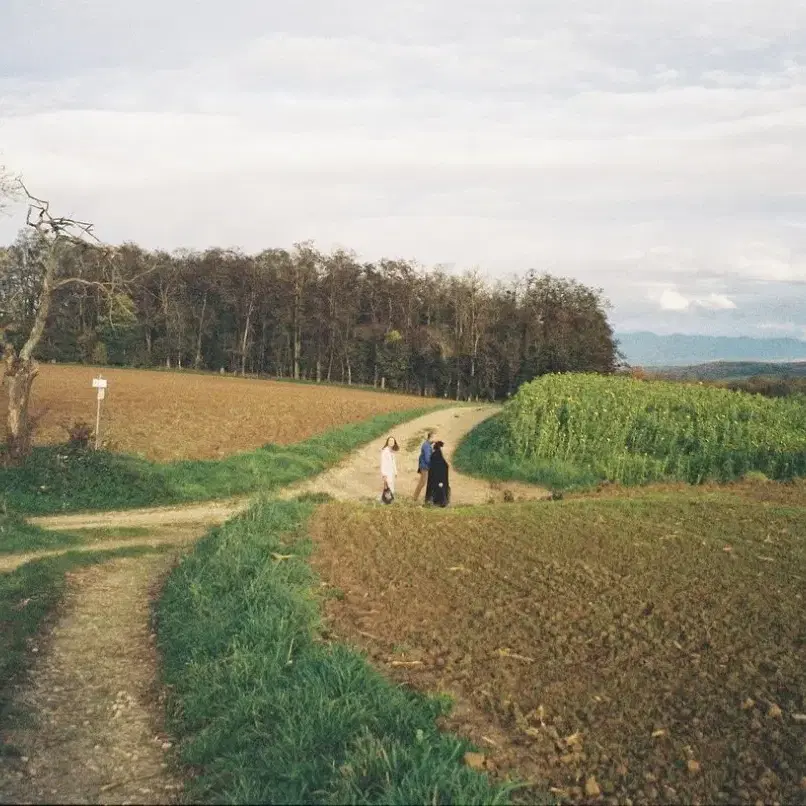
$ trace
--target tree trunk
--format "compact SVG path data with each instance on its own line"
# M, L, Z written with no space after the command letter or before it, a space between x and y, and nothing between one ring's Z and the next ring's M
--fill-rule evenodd
M29 455L32 445L32 425L29 413L29 403L32 386L37 374L37 363L32 356L43 336L51 304L54 281L58 260L52 245L45 259L45 269L39 294L37 312L27 340L18 355L10 343L4 346L4 359L5 367L4 378L7 389L8 399L6 435L8 458L14 464L19 463Z
M194 362L194 368L198 370L201 366L202 360L202 340L205 315L208 295L206 290L203 299L203 304L198 327L196 350L196 354Z
M6 381L8 400L6 438L8 457L12 464L18 464L29 455L32 445L32 426L29 414L29 405L31 389L38 372L37 362L30 358L26 360L14 357L7 358Z
M246 372L248 341L251 324L251 320L254 304L254 299L250 298L241 346L241 376L245 378Z
M294 333L293 348L293 376L295 380L300 380L301 341L301 337L299 331L295 325Z

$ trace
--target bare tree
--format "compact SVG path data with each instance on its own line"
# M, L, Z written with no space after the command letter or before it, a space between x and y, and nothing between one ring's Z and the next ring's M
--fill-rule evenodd
M102 290L111 300L115 299L119 284L115 267L115 249L101 244L92 231L92 224L69 218L52 216L47 202L31 195L19 179L19 188L26 196L28 203L26 223L32 236L26 240L26 260L29 277L32 267L35 277L35 290L25 306L20 288L15 288L15 277L19 275L19 268L7 258L0 267L0 279L11 280L2 284L3 292L0 296L0 342L3 348L4 380L9 395L6 425L6 448L8 461L19 463L31 451L32 425L29 410L31 390L39 369L34 354L44 333L54 294L60 289L72 285L92 286ZM84 272L90 252L94 261L100 260L102 266L101 279L90 279Z

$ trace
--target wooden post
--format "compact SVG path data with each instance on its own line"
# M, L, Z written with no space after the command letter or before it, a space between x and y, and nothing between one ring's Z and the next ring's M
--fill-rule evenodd
M105 396L105 390L107 386L107 381L99 374L98 378L93 379L92 385L97 391L96 423L95 436L95 451L99 450L100 444L100 422L101 402Z
M99 448L100 412L101 408L101 391L99 388L97 395L96 427L95 432L95 450L97 451Z

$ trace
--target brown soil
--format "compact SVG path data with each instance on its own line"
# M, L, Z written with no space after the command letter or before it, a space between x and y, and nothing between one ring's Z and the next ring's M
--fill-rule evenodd
M761 511L756 504L736 500L717 505L689 490L689 498L647 501L640 511L632 501L593 502L571 501L461 511L394 510L333 503L320 508L311 527L317 546L312 562L333 593L324 600L331 637L362 646L389 677L424 690L450 692L458 704L447 726L472 739L484 752L483 766L495 775L513 775L533 785L515 797L528 800L548 790L564 802L806 803L806 716L806 624L803 619L804 577L798 572L806 558L806 508Z
M149 606L152 588L171 562L164 556L115 560L71 575L61 618L39 648L29 684L21 690L21 703L34 714L35 723L13 730L6 740L21 750L21 756L3 759L0 774L0 803L175 803L183 785L172 770L170 740L162 734L158 718L157 655L150 627Z
M362 421L380 413L418 408L438 402L417 397L322 385L311 385L225 376L117 369L100 370L110 383L102 407L102 435L116 450L142 455L159 462L181 459L219 458L240 451L256 449L268 443L289 444L338 426ZM64 442L68 426L79 420L95 425L96 398L90 382L100 371L93 367L43 365L33 390L32 406L34 415L42 415L36 438L40 445ZM6 404L5 389L0 387L0 409Z

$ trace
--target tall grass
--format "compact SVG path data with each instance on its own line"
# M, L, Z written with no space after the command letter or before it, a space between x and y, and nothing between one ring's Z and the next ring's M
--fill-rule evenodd
M513 454L505 421L500 414L481 422L459 442L453 458L454 465L458 471L495 480L508 481L520 481L532 484L539 484L552 489L560 490L585 489L596 485L602 479L594 471L567 461L544 459L540 457L518 457Z
M100 452L75 453L63 448L37 448L23 467L0 469L0 497L12 510L30 515L131 508L209 500L262 491L270 491L320 472L358 446L379 436L392 427L432 411L435 406L422 409L384 413L369 420L339 427L295 444L280 446L270 444L258 450L232 455L221 460L187 461L159 464L134 456Z
M806 402L795 398L774 400L712 387L581 374L549 375L522 386L495 424L484 425L467 440L459 453L459 465L501 478L510 477L563 486L584 486L598 479L630 484L659 480L726 481L757 471L777 480L806 475Z
M169 577L158 610L158 640L163 654L165 679L171 688L170 727L181 740L181 759L199 770L188 795L195 800L229 803L502 803L508 793L461 763L467 744L438 730L434 720L446 710L446 703L390 684L355 651L323 641L313 573L305 559L311 550L304 528L315 504L311 500L262 503L207 535Z

